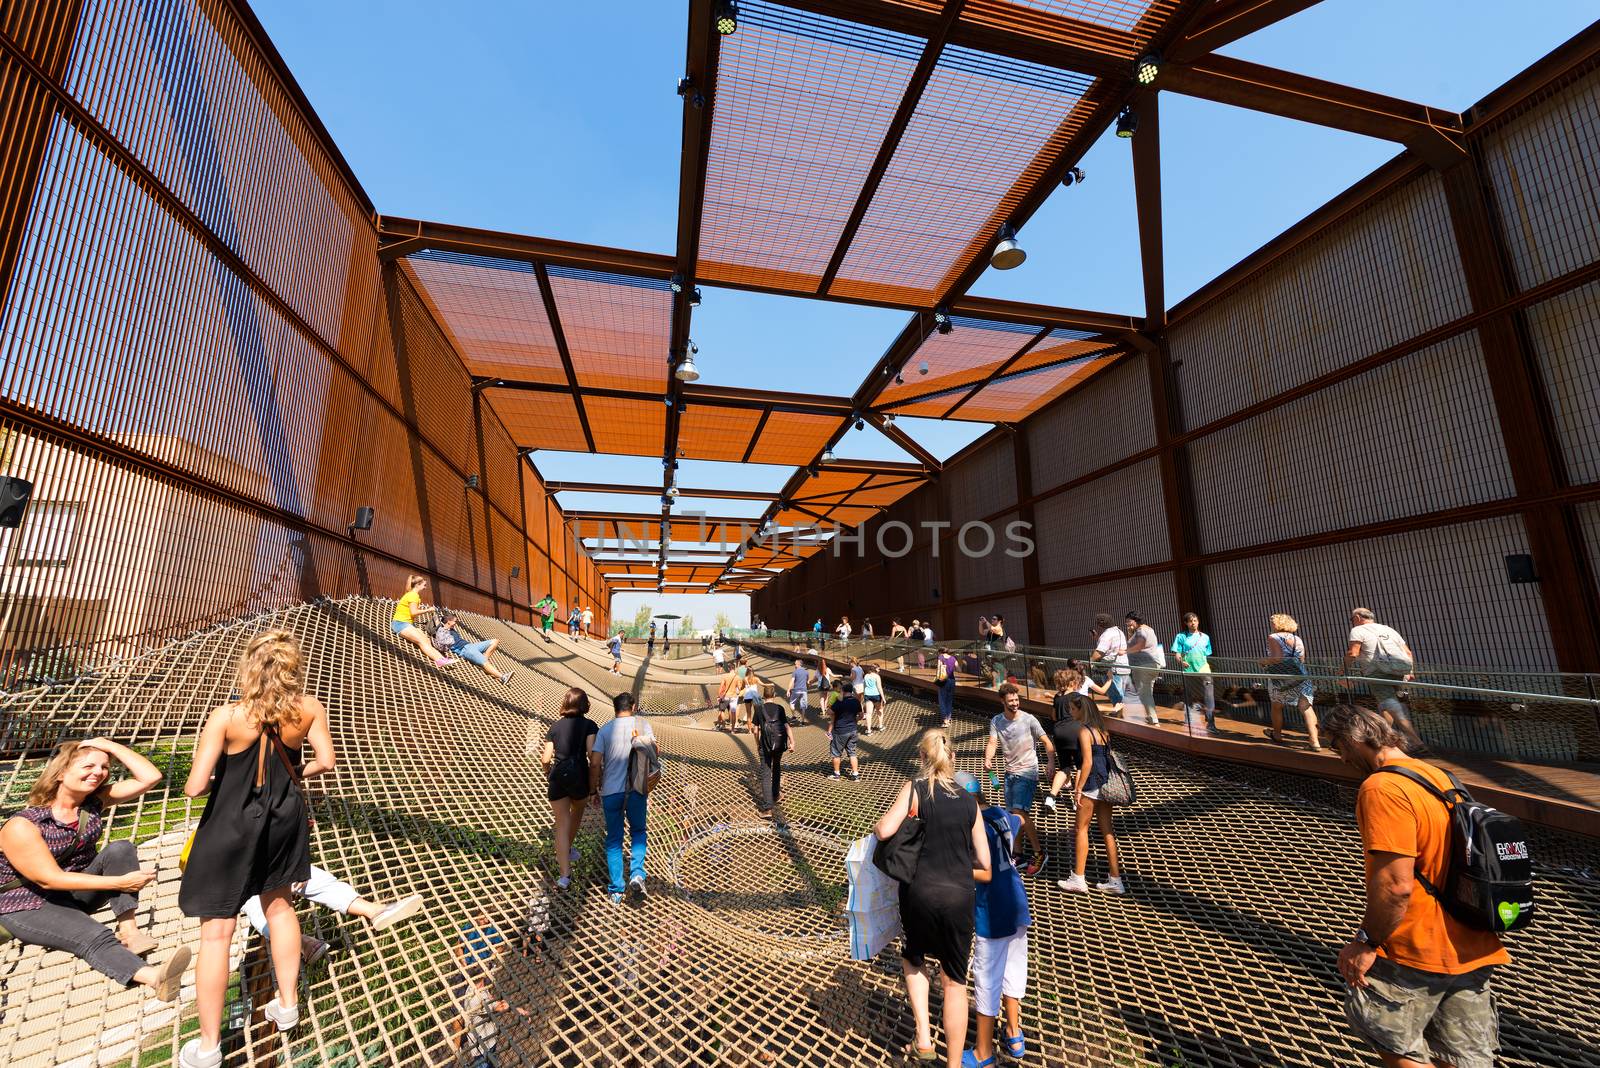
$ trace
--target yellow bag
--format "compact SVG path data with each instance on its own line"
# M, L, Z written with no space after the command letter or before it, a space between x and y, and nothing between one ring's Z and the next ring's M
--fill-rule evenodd
M185 871L195 839L197 833L197 829L189 834L180 854L179 861L180 871Z

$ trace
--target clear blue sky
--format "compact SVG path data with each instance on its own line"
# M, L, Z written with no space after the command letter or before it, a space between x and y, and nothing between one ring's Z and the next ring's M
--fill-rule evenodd
M615 0L609 4L512 3L451 6L408 0L257 0L257 13L380 212L670 254L675 241L681 105L673 90L684 65L686 13L684 0ZM1167 93L1161 101L1167 295L1173 304L1394 154L1391 144ZM1595 0L1542 0L1537 5L1470 0L1328 0L1223 50L1230 55L1450 109L1465 108L1595 19ZM694 321L703 381L848 395L906 321L902 312L711 290ZM1020 270L984 275L974 293L1129 314L1143 309L1128 144L1107 134L1085 157L1086 184L1057 190L1021 235L1030 259ZM535 460L548 478L654 482L660 463L650 459L540 455ZM789 470L712 465L692 479L686 463L680 483L775 489ZM935 453L948 455L987 428L980 424L926 425L901 421ZM904 455L871 429L851 436L841 455L900 459ZM618 507L626 498L562 499L566 507ZM748 611L740 597L728 598L730 614Z

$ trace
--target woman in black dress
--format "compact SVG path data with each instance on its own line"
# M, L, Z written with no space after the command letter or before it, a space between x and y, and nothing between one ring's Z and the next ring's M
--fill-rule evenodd
M975 882L989 882L991 870L990 856L976 798L955 784L952 750L943 730L927 730L918 745L923 767L917 778L901 788L889 810L879 820L875 831L880 840L894 836L908 815L922 819L924 831L915 881L900 885L899 898L904 940L901 956L906 988L915 1023L915 1040L905 1051L919 1061L937 1061L929 1017L929 980L924 968L927 955L939 959L943 985L943 1024L948 1068L960 1068L968 1020L967 969L974 931Z
M556 885L564 890L570 886L571 864L580 857L573 844L587 801L597 788L599 781L599 761L594 752L594 740L599 728L588 716L590 704L587 692L572 686L564 697L559 719L550 728L541 751L541 761L547 777L548 792L555 822L555 852L561 873Z
M212 1068L222 1063L220 1032L229 971L229 952L238 913L247 899L259 895L265 911L278 994L263 1010L282 1031L298 1024L297 987L300 964L301 932L290 900L293 884L308 880L310 863L307 815L298 780L330 771L336 762L325 707L304 691L303 659L298 640L288 631L274 630L255 636L242 656L236 683L239 701L214 709L201 733L185 791L189 797L210 796L191 845L178 900L184 914L201 919L201 945L196 970L200 1036L181 1047L180 1068ZM297 772L301 746L309 738L314 758Z

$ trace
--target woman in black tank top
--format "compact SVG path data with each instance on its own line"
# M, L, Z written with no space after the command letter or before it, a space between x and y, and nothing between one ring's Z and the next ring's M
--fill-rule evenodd
M284 1032L298 1024L297 988L301 956L301 931L290 900L293 884L310 878L309 828L300 781L332 769L335 759L325 708L305 693L302 657L298 640L287 631L267 631L253 638L241 659L236 686L240 701L214 709L201 733L184 793L191 797L209 795L191 846L178 897L184 914L201 919L201 947L195 973L201 1037L188 1041L179 1052L179 1068L214 1068L221 1064L220 1027L229 973L228 958L238 913L249 898L259 896L267 916L270 947L278 994L262 1011ZM300 769L300 748L309 739L314 757Z
M943 1021L949 1066L959 1066L968 1024L967 967L974 931L975 881L988 881L992 864L976 798L955 784L952 752L944 731L927 730L919 746L923 767L918 778L902 787L890 808L880 819L875 830L880 840L891 838L909 815L921 819L924 829L915 881L899 885L899 899L904 938L902 962L907 993L914 1017L916 1038L904 1051L919 1061L936 1061L929 1019L929 980L923 965L929 954L939 960L943 985Z

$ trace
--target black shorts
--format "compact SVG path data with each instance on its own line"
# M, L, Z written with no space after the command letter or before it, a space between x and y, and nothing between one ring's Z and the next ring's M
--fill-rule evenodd
M901 956L920 968L929 954L938 960L945 974L955 983L966 984L969 960L975 929L975 919L970 892L962 903L931 901L923 894L908 891L909 887L902 885L900 889L900 907L904 936Z
M554 801L563 799L584 800L588 798L590 792L587 781L580 785L573 783L565 786L553 777L548 784L547 796L549 801Z

